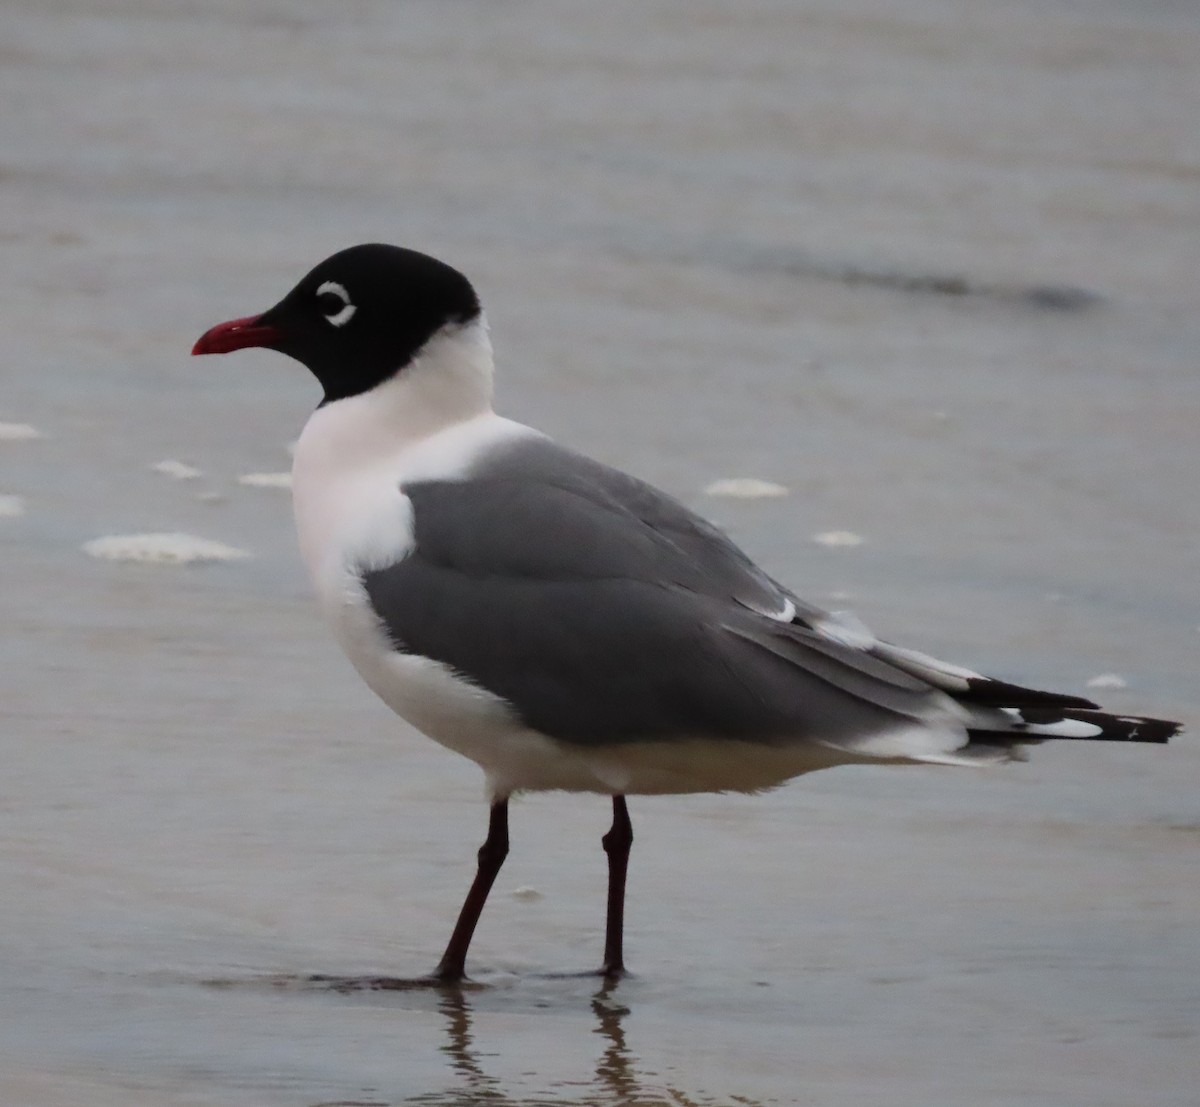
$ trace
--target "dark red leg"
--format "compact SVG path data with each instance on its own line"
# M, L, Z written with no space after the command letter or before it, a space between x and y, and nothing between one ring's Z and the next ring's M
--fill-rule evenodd
M610 830L602 837L602 845L608 857L609 873L604 961L601 974L607 978L616 978L625 975L623 955L623 923L626 876L633 833L624 795L613 796L613 821Z
M465 977L465 960L474 932L490 891L509 850L507 798L496 803L491 808L487 838L478 852L478 867L476 876L462 907L455 927L442 958L432 975L437 981L451 983L462 981Z

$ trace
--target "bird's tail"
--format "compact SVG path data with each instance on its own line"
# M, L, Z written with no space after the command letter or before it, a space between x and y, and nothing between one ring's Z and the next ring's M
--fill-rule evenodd
M1033 689L989 677L886 642L876 642L872 652L897 667L945 691L966 713L965 723L971 744L959 753L978 761L1021 757L1020 747L1048 740L1079 740L1150 743L1163 744L1183 729L1181 723L1153 718L1105 712L1095 703L1082 697Z

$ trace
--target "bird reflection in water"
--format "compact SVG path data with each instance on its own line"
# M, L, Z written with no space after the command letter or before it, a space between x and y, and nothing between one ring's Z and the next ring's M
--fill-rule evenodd
M605 1043L590 1080L556 1084L542 1091L503 1088L501 1081L487 1072L480 1058L489 1055L476 1045L472 1024L472 993L461 989L446 989L439 998L439 1009L446 1019L447 1042L441 1048L458 1080L453 1088L402 1099L399 1103L427 1107L710 1107L731 1102L730 1097L715 1098L684 1092L662 1084L649 1075L639 1075L635 1069L636 1060L627 1044L623 1021L631 1010L616 998L616 986L609 984L600 989L590 1000L596 1023L594 1031ZM759 1101L738 1096L731 1099L742 1107L762 1107Z

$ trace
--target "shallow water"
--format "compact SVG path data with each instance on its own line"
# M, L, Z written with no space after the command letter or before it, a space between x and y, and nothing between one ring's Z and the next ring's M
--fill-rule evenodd
M1098 692L1114 708L1200 721L1195 679L1200 631L1197 266L1200 261L1200 13L1184 3L883 3L334 4L52 3L0 10L0 290L7 339L0 421L39 429L0 440L0 492L24 508L5 517L0 680L0 1104L919 1104L1194 1105L1200 1079L1200 753L1190 737L1163 748L1041 747L1029 765L987 773L849 768L810 777L768 796L636 800L625 983L549 976L595 965L602 941L604 800L533 796L513 810L513 849L475 943L476 992L343 994L301 983L310 973L420 973L434 962L466 886L486 820L478 772L399 725L359 684L316 618L294 549L286 491L237 481L281 469L316 392L296 366L262 352L193 362L187 349L212 322L269 306L316 259L356 240L396 240L441 254L477 278L500 357L502 409L660 484L723 524L773 572L818 602L852 609L888 636L1006 677L1082 693L1091 678L1115 672L1127 686ZM252 559L182 567L97 561L81 550L94 537L182 531L253 552ZM703 495L727 477L773 481L791 495L740 500ZM151 469L167 458L204 471L186 482ZM860 546L813 541L837 531L862 536Z

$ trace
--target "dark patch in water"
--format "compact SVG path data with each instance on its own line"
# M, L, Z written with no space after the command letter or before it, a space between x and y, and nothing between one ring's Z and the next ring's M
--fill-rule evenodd
M720 258L727 265L740 270L830 281L851 286L866 286L912 293L954 297L977 297L1012 302L1046 311L1079 312L1099 306L1105 298L1095 291L1064 285L1005 285L976 280L962 273L914 272L884 267L873 267L818 258L801 252L789 252L733 246L701 249L700 256L706 259Z
M917 294L958 298L971 297L1011 303L1048 312L1076 313L1093 309L1103 304L1106 298L1099 292L1069 285L993 283L956 272L923 272L823 258L801 250L762 246L736 241L707 240L687 245L658 238L630 240L620 235L615 235L618 251L641 258L651 257L687 265L714 265L735 271L832 282L850 286L863 286Z
M1032 306L1047 310L1062 311L1080 311L1100 306L1104 299L1100 294L1090 290L1069 286L1036 286L1026 289L1022 296Z

